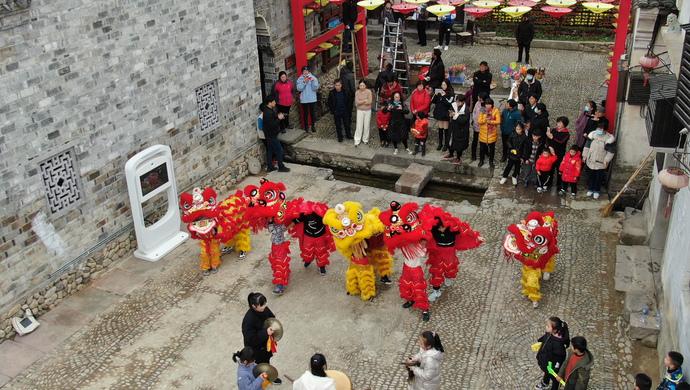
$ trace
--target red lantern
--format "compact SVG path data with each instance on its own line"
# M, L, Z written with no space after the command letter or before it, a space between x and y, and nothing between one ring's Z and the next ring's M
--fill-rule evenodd
M534 7L536 6L536 2L531 0L510 0L509 3L510 6L521 6Z
M677 167L671 167L663 170L658 174L658 179L661 184L663 189L669 196L665 212L665 218L669 218L672 206L674 195L681 189L688 186L689 182L689 177L684 171Z
M656 56L646 55L640 58L639 63L643 70L643 86L647 85L650 75L651 71L655 69L660 63L660 59Z
M469 7L468 7L465 7L464 10L465 13L471 15L476 18L479 18L486 15L492 11L492 9L490 8Z
M545 6L541 8L542 11L555 18L559 18L573 11L572 10L571 8L563 7Z
M404 3L399 3L401 4L396 4L392 6L392 9L397 12L404 15L412 13L416 10L418 6L416 4Z

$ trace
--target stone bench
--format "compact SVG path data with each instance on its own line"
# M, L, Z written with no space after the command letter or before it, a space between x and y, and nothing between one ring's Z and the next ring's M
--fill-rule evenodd
M401 193L416 196L420 195L425 185L428 183L432 176L433 168L430 166L412 163L405 169L400 177L395 184L395 191Z

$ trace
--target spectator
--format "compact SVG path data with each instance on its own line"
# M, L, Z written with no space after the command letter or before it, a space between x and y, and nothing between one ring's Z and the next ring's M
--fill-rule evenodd
M410 153L407 140L409 131L407 121L405 117L410 111L404 106L404 102L402 100L402 94L399 92L395 92L392 99L389 104L387 109L391 114L388 134L394 146L394 155L398 155L398 144L401 143L404 145L406 151Z
M302 69L302 75L297 79L296 86L297 89L300 93L300 101L302 110L303 122L303 128L306 133L310 123L311 125L311 131L315 134L315 106L317 99L317 92L319 88L319 81L309 70L309 66L304 66Z
M587 143L583 151L583 161L589 170L589 176L587 196L591 196L595 199L598 199L600 195L600 189L605 177L605 173L609 163L613 159L614 155L611 147L615 141L615 137L605 131L609 122L603 117L598 123L597 129L589 134Z
M328 377L326 373L327 365L326 359L324 355L316 352L310 359L310 370L308 370L299 378L293 383L293 390L337 390L333 379Z
M461 156L464 150L466 150L469 144L469 124L470 120L469 113L469 106L465 101L465 97L462 95L457 95L452 105L452 110L450 119L450 126L449 130L451 135L451 139L448 154L443 157L444 160L451 160L454 165L461 165Z
M410 99L410 110L413 116L416 116L418 112L423 112L428 116L430 110L431 100L431 96L426 89L423 81L418 81L415 88L411 94Z
M418 44L423 47L427 45L427 37L426 33L428 13L426 4L420 4L416 10L414 16L416 23L417 30L418 34Z
M257 364L254 362L254 350L250 347L245 347L240 351L238 351L233 354L232 359L234 362L238 363L237 380L239 390L262 390L262 383L268 378L268 374L263 373L257 377L254 377L253 371Z
M343 50L350 53L351 49L350 46L351 34L354 30L356 21L358 16L358 8L355 0L345 0L342 5L342 21L345 27L345 31L343 33Z
M575 124L576 136L575 144L581 148L584 146L587 137L586 131L589 120L593 118L596 111L597 105L593 100L588 101L583 110L578 117Z
M390 24L397 23L397 19L393 11L391 1L386 0L383 11L381 13L381 18L380 22L382 26L386 26L385 25L386 20ZM387 53L391 51L391 44L390 40L387 36L384 42L384 46ZM389 26L389 33L392 33L393 29L393 26Z
M526 143L525 141L521 155L522 162L521 173L523 175L524 185L526 189L532 180L536 181L536 171L535 166L536 160L543 150L545 145L541 136L537 134L532 134L527 137Z
M388 110L388 102L384 102L384 103L377 113L376 118L381 147L387 147L389 144L388 128L389 126L391 114Z
M281 113L276 114L275 109L277 103L275 96L271 95L266 98L262 113L263 116L262 121L263 131L266 139L267 151L267 172L270 172L276 169L273 165L274 156L278 164L278 172L288 172L291 170L285 166L283 162L283 157L284 157L282 145L278 139L278 135L280 131L279 120L283 119L283 114Z
M341 68L340 73L340 79L342 83L344 89L348 96L350 96L353 100L356 91L355 80L353 70L353 64L351 61L347 61L345 66ZM350 112L352 109L353 101L351 100L349 103L350 107Z
M419 352L413 356L408 358L405 364L412 378L408 385L408 390L439 390L441 387L441 367L444 353L444 349L439 336L435 332L429 331L424 331L419 338Z
M588 137L591 132L597 129L601 121L606 121L608 127L608 120L605 116L606 112L605 111L605 106L597 106L596 110L594 114L588 121L583 134L584 138L584 142L582 148L587 142Z
M635 375L635 386L634 390L651 390L652 386L652 382L651 378L647 375L643 373L639 373Z
M566 351L571 342L567 323L555 316L549 318L546 322L546 333L537 340L540 344L536 357L538 364L544 375L542 381L534 388L537 390L545 390L550 387L553 390L558 390L559 386L558 382L547 370L549 363L551 363L554 370L558 370L566 359Z
M484 102L485 112L480 114L478 121L480 128L479 135L480 151L480 155L478 167L482 167L484 165L485 157L488 157L490 169L494 169L495 144L497 139L498 129L501 123L501 116L498 108L494 107L494 103L491 98L487 98Z
M526 120L532 121L535 116L536 116L535 112L537 108L538 100L538 98L534 95L530 95L527 102L525 109L524 115Z
M289 115L290 109L293 103L294 87L292 81L289 80L285 71L281 71L279 74L279 79L274 84L272 88L272 92L277 98L277 111L283 114L283 119L280 120L280 129L283 134L289 126Z
M572 145L568 153L559 165L559 170L561 174L561 179L559 195L565 195L568 189L570 185L570 192L572 197L575 197L577 192L577 182L581 173L582 167L582 160L578 145Z
M432 53L432 59L429 66L429 69L426 75L425 79L428 83L433 89L437 89L441 87L441 83L445 80L445 66L441 56L442 52L437 48L435 48Z
M547 126L546 139L547 146L552 147L557 158L555 165L555 170L556 184L560 185L561 180L558 174L558 168L566 153L566 149L570 136L570 132L568 128L569 120L567 117L561 116L556 119L556 127L554 130Z
M380 71L376 79L374 88L375 92L379 93L384 84L390 79L391 81L394 77L393 66L391 63L386 63L384 69L385 70Z
M452 108L452 104L455 97L451 84L449 80L445 80L441 83L441 87L433 97L432 102L434 105L434 117L437 123L438 131L438 141L437 150L447 151L450 138L448 131L449 123L449 113Z
M440 49L442 45L444 50L448 50L448 46L450 43L450 38L453 24L456 17L455 11L451 12L440 17L439 24L439 46L436 48ZM445 45L443 44L445 40Z
M477 158L477 151L479 140L479 135L480 127L478 121L481 114L485 112L484 104L484 100L488 99L488 95L482 93L478 95L478 104L475 104L472 114L472 123L473 135L471 149L471 160L476 162Z
M520 174L521 162L521 153L523 146L527 140L527 136L524 130L524 125L522 122L518 122L508 139L504 144L508 149L508 161L503 172L500 184L504 184L506 182L512 168L513 172L512 179L512 184L515 186L518 182L518 178Z
M264 363L269 363L273 353L267 349L268 338L273 335L273 329L264 327L265 321L269 318L274 318L275 316L267 306L267 299L262 293L253 292L248 295L248 302L249 308L244 317L242 323L242 331L245 347L251 347L254 352L254 357L257 364ZM272 383L277 384L282 384L279 377Z
M534 25L531 20L528 16L523 16L522 20L517 26L515 33L515 35L518 47L518 63L522 62L523 49L525 53L525 62L530 64L530 58L529 54L530 46L535 34L535 30Z
M502 155L501 162L506 162L509 156L509 147L508 143L510 136L514 133L517 123L522 121L520 112L517 109L517 102L510 98L507 102L507 107L501 112L501 128L502 150Z
M477 101L478 94L484 92L488 98L490 97L492 77L487 61L481 61L480 64L479 70L473 74L473 101Z
M558 374L566 383L563 390L587 390L591 369L593 365L593 357L591 353L587 348L587 342L585 338L581 336L572 337L571 344L572 342L571 352L569 352L565 362L561 367Z
M358 84L358 88L355 94L355 103L357 111L356 122L356 127L354 141L355 146L359 145L360 141L367 145L369 141L369 137L372 107L373 101L373 93L368 87L365 80L361 79Z
M543 137L546 135L546 131L549 126L549 122L548 118L549 114L545 104L540 102L536 106L534 110L534 116L531 120L531 131Z
M345 131L345 135L348 139L352 139L351 132L351 112L348 108L348 102L351 98L343 88L341 80L335 80L334 87L329 93L328 100L328 106L330 111L333 115L335 124L338 142L343 142L343 126Z
M417 118L414 122L414 126L410 129L415 138L415 147L412 155L416 155L421 148L421 154L424 158L426 151L426 144L428 133L428 120L426 116L423 112L417 114Z
M552 147L548 147L543 150L535 165L537 176L537 192L542 193L547 192L551 183L553 168L556 162L557 158Z
M674 351L669 351L664 358L664 365L666 369L666 372L661 382L657 388L657 390L677 390L679 384L685 381L682 370L682 366L684 359L683 355L681 353Z
M542 93L542 89L541 82L536 79L536 70L533 68L527 70L527 73L524 80L521 81L518 88L518 92L519 100L524 103L528 102L530 96L535 96L536 100L540 100Z
M391 101L394 93L400 93L402 97L402 87L398 81L396 76L394 74L392 77L385 80L385 83L381 89L379 95L382 101Z

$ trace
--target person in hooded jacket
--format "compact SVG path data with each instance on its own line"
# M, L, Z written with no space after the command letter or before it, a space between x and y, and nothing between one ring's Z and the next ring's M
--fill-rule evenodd
M544 373L543 379L535 386L535 390L558 390L559 386L558 382L547 370L548 364L551 363L554 370L558 370L566 359L567 349L570 344L570 339L568 325L559 318L554 316L549 318L546 322L546 333L537 340L540 344L536 357L539 367Z
M242 332L245 347L251 347L254 352L254 356L256 364L265 363L269 363L273 353L267 349L267 344L269 337L273 335L273 329L264 327L265 321L269 318L275 318L274 314L267 306L267 298L262 294L257 292L253 292L248 295L248 302L249 308L244 317L242 323ZM283 382L278 377L273 384L279 384Z
M307 371L293 383L293 390L336 390L335 380L326 375L327 364L325 356L320 353L315 353L310 360L310 370Z
M598 200L600 194L600 190L606 175L606 170L614 155L612 147L615 141L615 137L606 131L608 124L607 118L601 118L598 122L597 129L588 134L588 139L582 154L583 162L589 170L589 175L587 196Z
M419 352L413 356L408 358L405 364L408 370L410 376L410 380L408 384L408 390L439 390L441 387L441 368L443 360L444 349L438 334L431 331L424 331L419 338Z
M549 114L545 104L540 102L536 106L534 110L534 116L531 120L531 134L539 134L542 138L546 137L546 131L549 126Z
M561 174L561 180L559 194L563 196L567 193L568 187L570 187L570 192L572 197L575 197L577 192L577 182L582 170L582 158L578 145L572 145L570 149L561 162L559 166L559 170Z
M565 361L561 366L558 374L566 383L562 390L586 390L589 382L591 370L594 363L594 359L592 354L587 348L587 342L585 338L580 336L572 337L571 342L572 346Z

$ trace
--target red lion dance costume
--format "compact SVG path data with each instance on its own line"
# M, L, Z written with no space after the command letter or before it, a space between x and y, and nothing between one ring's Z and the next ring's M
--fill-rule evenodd
M430 306L426 291L427 287L423 266L427 253L427 242L433 240L431 233L432 220L416 212L419 206L415 203L406 203L402 205L397 202L392 201L389 209L381 213L379 217L381 221L385 226L384 241L391 254L398 248L402 252L404 260L402 274L399 280L399 289L400 297L407 301L403 304L404 308L414 307L422 310L423 321L428 321L430 317L429 308Z
M182 213L181 219L187 226L192 238L200 240L201 251L200 258L200 267L205 275L216 272L221 263L221 243L229 247L233 247L240 252L240 258L251 249L250 245L249 226L245 218L247 207L246 200L240 191L217 204L217 193L211 188L204 189L194 188L192 194L184 192L180 196L180 205Z
M324 203L308 201L299 198L288 203L288 209L294 210L298 217L293 220L294 225L289 229L289 233L298 240L300 248L300 254L306 268L315 260L321 275L325 277L326 271L326 266L330 264L329 261L330 254L335 251L335 247L332 236L328 232L323 222L323 217L328 209L328 206Z
M538 307L538 303L541 299L540 284L540 279L548 280L555 267L556 255L559 251L557 244L558 227L553 212L542 213L538 212L530 212L525 219L519 223L508 226L508 232L504 241L504 253L510 258L517 260L523 264L522 271L522 294L532 301L534 308Z
M472 230L469 224L440 208L426 204L421 211L423 218L431 220L431 234L434 240L429 240L427 244L429 272L431 276L430 283L433 289L428 299L433 302L440 298L442 284L449 288L457 276L459 265L457 252L476 248L485 241L477 231Z

